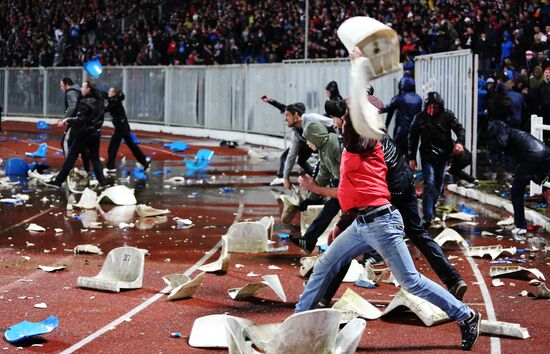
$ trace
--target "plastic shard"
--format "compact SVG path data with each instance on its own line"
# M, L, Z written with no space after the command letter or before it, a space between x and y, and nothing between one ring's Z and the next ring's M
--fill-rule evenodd
M267 160L267 155L261 155L259 154L255 151L251 149L250 148L247 152L247 153L249 157L252 161L257 162L263 160Z
M515 247L504 248L500 245L495 245L493 246L483 246L469 247L466 252L466 255L470 257L479 257L483 258L485 255L489 255L493 260L499 257L501 254L506 253L513 255L517 252Z
M45 232L46 230L45 228L39 225L32 223L31 224L30 223L26 229L27 231L36 232Z
M537 290L534 294L536 298L539 298L550 299L550 290L546 287L545 283L541 283L537 288Z
M480 333L492 335L513 337L516 338L526 339L530 337L527 329L518 324L498 321L481 320Z
M233 288L228 290L228 293L231 298L235 300L240 300L254 295L262 289L266 287L270 287L284 303L287 301L285 293L283 288L280 282L278 275L265 275L260 277L264 280L260 283L248 284L241 288Z
M42 158L46 157L47 153L47 149L48 147L47 143L43 143L39 145L38 149L34 152L27 152L26 151L25 156L30 157L35 157Z
M263 224L266 228L268 233L268 238L272 239L271 238L273 231L274 224L274 220L273 216L264 216L266 217L262 217L259 221L259 223Z
M344 327L337 335L333 350L332 352L336 354L353 354L355 353L363 334L366 327L366 321L362 319L354 319L347 323Z
M97 205L97 194L96 192L89 189L90 188L85 188L79 201L77 204L73 204L73 206L78 208L85 209L92 209L96 207Z
M170 293L168 296L168 300L177 300L192 297L196 291L200 286L206 274L202 272L193 279L189 278L187 275L181 274L174 274L163 277L163 279L171 288L169 289Z
M107 212L102 209L100 204L97 209L100 213L103 218L111 225L117 227L122 221L129 224L134 216L134 214L136 207L135 205L128 205L116 206L111 209Z
M315 264L318 258L318 256L313 256L309 257L302 257L300 260L301 267L300 268L300 276L305 277L312 271Z
M268 247L268 231L264 224L257 222L239 222L231 225L227 232L227 236L228 252L257 253L266 251Z
M514 220L513 216L510 216L507 218L497 222L497 225L500 226L510 226L514 224Z
M59 325L59 321L57 317L52 315L44 320L39 322L35 322L23 321L19 323L8 328L4 334L6 340L11 343L16 342L36 336L49 333L56 329Z
M449 321L450 319L445 312L438 307L419 297L409 293L401 288L394 298L390 303L382 315L386 315L391 312L400 307L405 307L414 312L427 327Z
M341 298L332 306L332 308L348 313L350 312L360 317L371 320L379 318L382 316L382 312L366 300L351 289L347 288L345 292Z
M490 277L497 277L509 275L514 276L527 276L530 274L534 275L535 277L544 281L546 280L544 275L541 271L536 268L526 268L518 266L492 266L490 269Z
M398 282L395 278L392 272L390 272L387 279L382 280L382 282L387 283L393 284L395 287L399 287L400 286Z
M63 265L59 266L47 266L39 265L38 268L44 271L49 272L56 272L54 271L62 270L66 268L67 267Z
M148 217L158 216L168 214L170 213L170 210L166 209L156 209L149 206L143 204L139 204L138 206L137 204L136 211L137 213L141 218Z
M281 221L285 224L289 224L299 210L299 207L303 200L303 198L300 192L297 188L292 188L291 195L283 194L280 195L280 198L283 203L283 207L281 217Z
M252 321L237 317L220 314L210 315L197 318L194 322L191 331L188 342L190 346L202 348L228 348L228 343L225 330L226 319L231 318L241 323L242 327L247 327L255 324Z
M98 198L97 202L100 203L105 198L109 199L114 204L123 206L126 205L134 205L137 203L136 199L134 195L134 190L127 187L123 185L117 185L108 188L104 190Z
M188 144L182 141L177 141L175 142L167 143L163 145L163 147L168 148L173 152L182 152L188 149Z
M348 271L345 276L343 280L343 282L354 282L358 280L363 273L365 268L355 259L353 259L350 266Z
M445 221L449 219L452 219L466 221L472 221L475 217L475 215L473 215L463 212L458 212L456 213L444 214L444 218L443 216L442 220Z
M115 292L120 292L120 288L131 289L137 289L142 287L144 268L144 253L135 247L119 247L110 251L98 275L91 277L79 277L77 280L77 286L82 287Z
M303 235L324 207L323 205L309 205L307 210L301 213L300 222L300 226L301 234ZM340 218L341 212L337 213L326 228L324 232L319 236L316 246L322 246L328 244L328 235Z
M220 257L216 261L202 266L197 269L204 272L216 273L218 272L221 273L226 273L229 267L230 255L228 251L227 242L227 236L223 235L221 238L222 245L221 243Z
M94 245L86 244L82 245L79 245L74 248L74 253L77 254L81 254L85 253L92 254L103 254L103 253L100 248Z
M175 176L165 180L165 182L170 183L176 185L185 185L185 183L186 181L184 177L180 176Z
M184 161L187 169L192 170L198 170L203 169L207 167L214 154L214 151L207 149L199 149L194 160L195 161L191 161L186 159Z
M458 232L451 228L445 228L435 239L434 237L434 241L436 241L441 248L444 244L448 242L455 242L461 245L466 249L468 250L469 246L468 244Z

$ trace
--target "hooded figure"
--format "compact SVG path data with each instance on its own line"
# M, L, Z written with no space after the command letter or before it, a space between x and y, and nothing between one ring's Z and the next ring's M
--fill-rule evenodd
M325 89L325 93L329 100L342 100L342 96L340 94L337 82L335 81L330 81L327 85Z
M489 121L496 120L500 120L508 123L511 121L513 113L511 100L507 94L508 89L507 89L506 85L500 83L496 84L495 93L488 102L488 117Z
M319 171L315 179L318 185L324 186L328 184L331 178L339 179L339 173L341 152L340 145L337 134L329 132L326 126L320 123L312 122L305 127L303 134L304 138L315 146L318 152L320 162Z
M415 83L413 79L409 77L403 77L399 83L399 94L392 99L389 105L385 106L382 110L382 113L388 112L385 124L388 129L395 110L397 110L397 116L393 134L393 139L396 143L399 149L403 152L407 152L407 142L411 124L416 114L418 114L422 109L422 100L420 96L415 93Z

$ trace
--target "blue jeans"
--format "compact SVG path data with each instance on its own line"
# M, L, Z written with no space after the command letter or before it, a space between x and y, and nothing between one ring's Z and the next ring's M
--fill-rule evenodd
M440 160L422 158L423 185L423 195L422 199L423 213L423 219L427 221L435 218L434 212L436 203L443 190L444 177L446 166L446 160Z
M403 222L400 213L396 210L390 213L381 216L369 223L365 224L356 219L331 245L314 266L313 272L308 281L301 297L295 308L295 312L300 312L312 309L319 301L324 294L327 288L342 266L372 247L383 257L396 279L403 289L426 300L439 307L450 317L460 321L465 320L469 315L472 309L456 299L439 285L425 277L417 271L404 240Z

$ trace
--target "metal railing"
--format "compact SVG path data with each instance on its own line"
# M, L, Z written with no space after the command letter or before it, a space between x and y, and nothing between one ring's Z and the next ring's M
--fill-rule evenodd
M543 142L543 131L550 131L550 125L543 124L543 118L536 115L531 115L531 135ZM542 193L542 186L535 183L531 181L530 184L530 192L529 190L530 196ZM546 187L550 187L550 182L546 182L544 186Z

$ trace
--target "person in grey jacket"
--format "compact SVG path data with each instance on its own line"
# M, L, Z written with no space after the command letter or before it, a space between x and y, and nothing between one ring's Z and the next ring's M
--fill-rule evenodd
M285 107L285 121L288 127L292 129L291 145L285 162L285 166L283 174L284 186L287 189L291 189L292 185L290 181L290 175L297 158L300 160L305 161L310 157L313 151L307 146L305 138L302 136L304 127L310 122L317 121L332 129L332 119L316 113L306 113L300 108L298 104L292 104ZM310 171L306 170L306 173L311 176L313 175L313 167Z
M76 116L78 103L81 97L81 90L79 86L73 83L72 79L68 77L64 77L60 82L60 89L64 92L65 100L65 104L64 119L72 118ZM65 158L67 156L74 137L71 133L71 124L69 123L66 128L61 141L61 145ZM84 149L81 154L84 170L89 173L90 169L90 161L88 149ZM62 126L62 125L59 120L58 126Z

